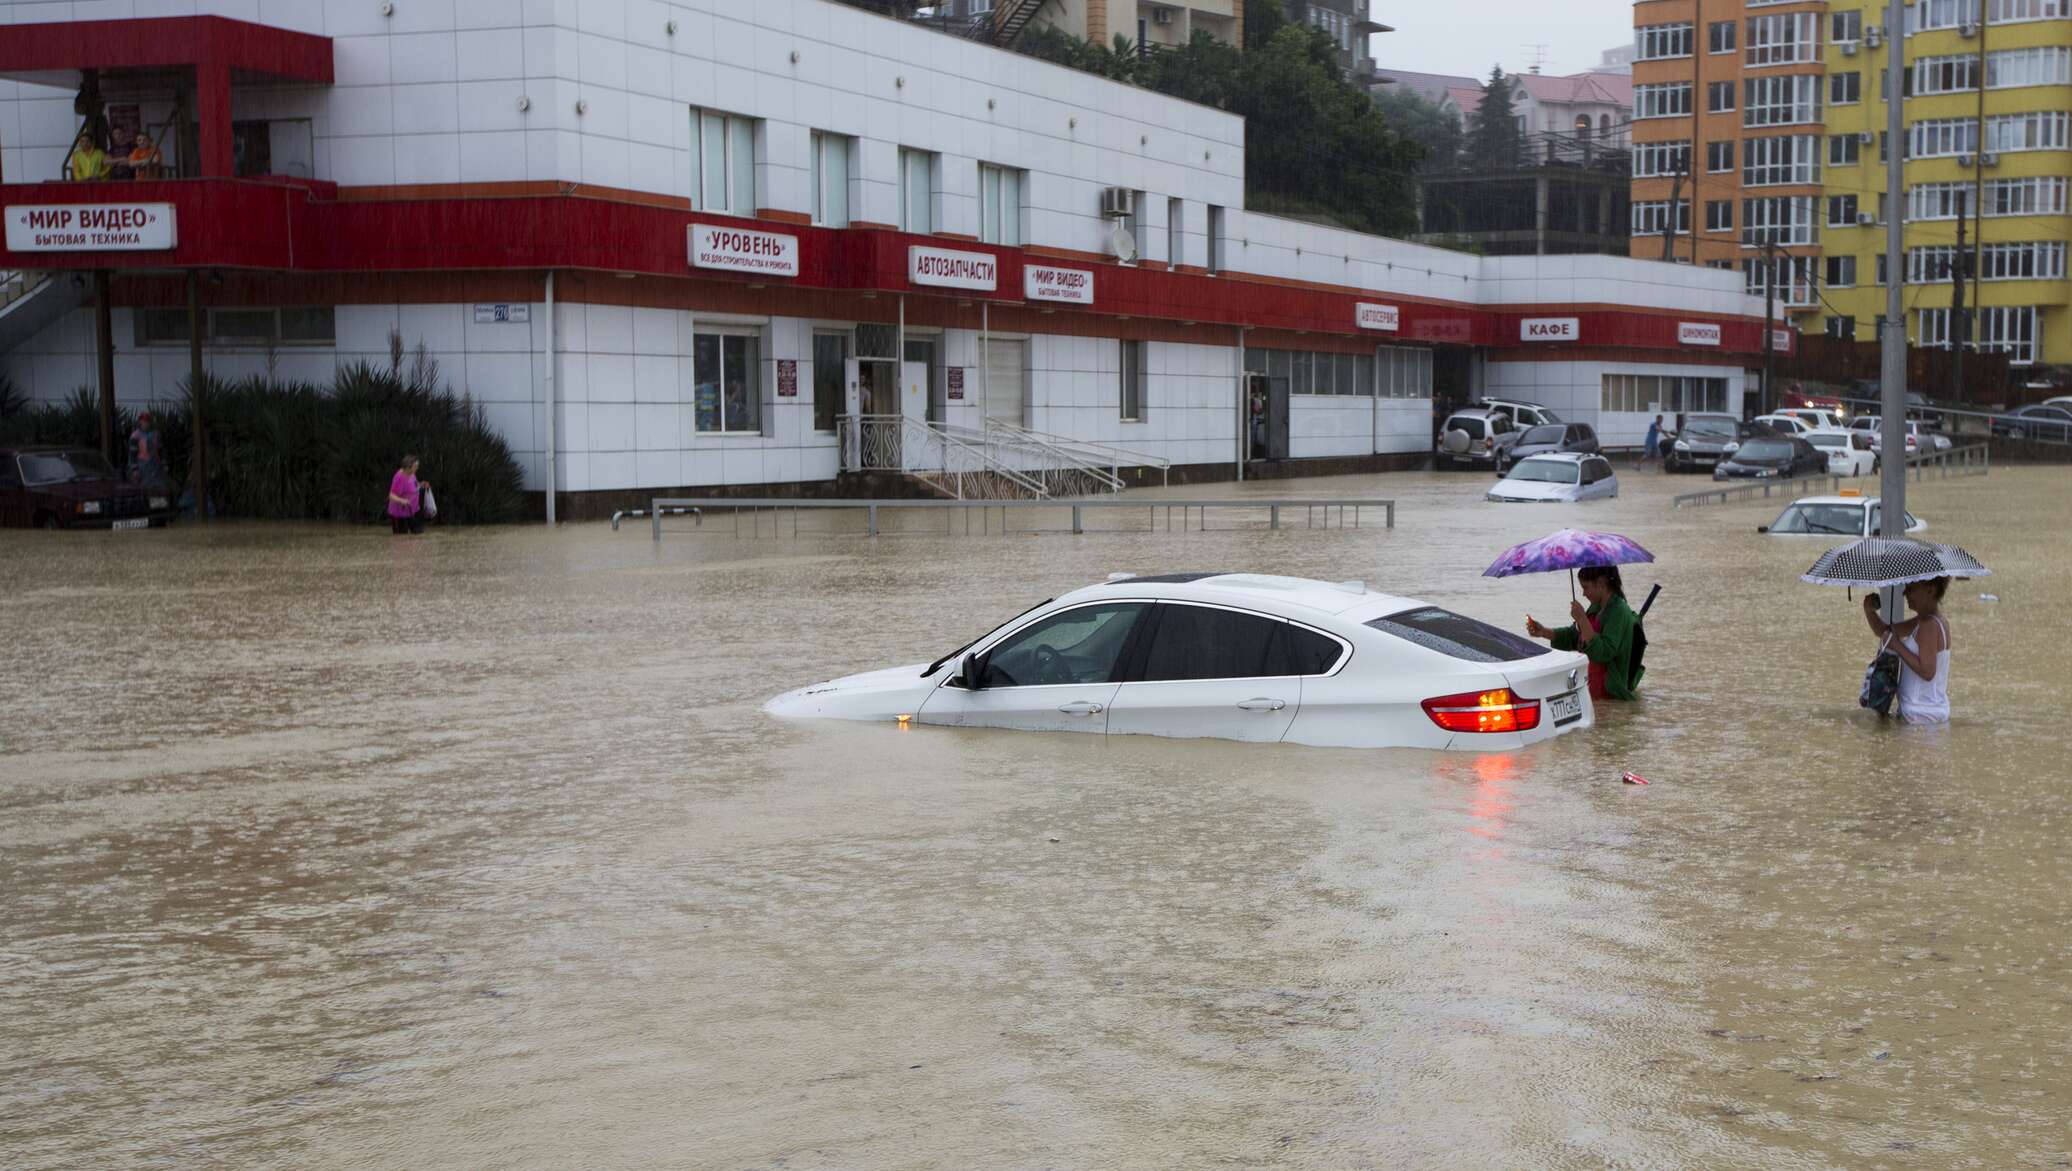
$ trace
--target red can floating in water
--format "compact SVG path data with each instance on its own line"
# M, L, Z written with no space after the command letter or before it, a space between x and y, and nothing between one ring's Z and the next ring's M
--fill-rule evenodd
M1627 784L1645 786L1651 784L1648 780L1631 771L1627 771L1622 774L1622 781Z

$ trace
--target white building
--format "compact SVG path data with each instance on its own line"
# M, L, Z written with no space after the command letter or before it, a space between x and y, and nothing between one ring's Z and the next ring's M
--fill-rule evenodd
M1610 442L1637 440L1650 411L1713 393L1739 404L1743 369L1761 349L1761 309L1735 274L1606 257L1478 258L1244 211L1244 125L1235 117L821 0L403 0L13 0L0 8L0 188L8 232L0 268L32 274L0 312L0 371L45 400L97 383L92 274L109 272L115 393L129 404L173 399L190 365L186 304L190 273L204 306L204 362L213 374L326 380L343 364L422 345L507 437L535 491L551 483L586 507L669 490L813 490L860 466L906 467L948 438L1032 430L1226 474L1247 456L1250 373L1264 376L1275 424L1267 452L1288 467L1386 466L1430 449L1432 395L1523 394L1595 423ZM58 182L80 122L73 97L91 69L113 125L160 137L165 173L112 182Z

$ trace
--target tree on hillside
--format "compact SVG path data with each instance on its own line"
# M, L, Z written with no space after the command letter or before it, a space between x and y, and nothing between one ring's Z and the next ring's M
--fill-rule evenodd
M1421 171L1445 170L1457 165L1464 141L1464 130L1457 110L1434 103L1407 89L1397 86L1376 91L1374 99L1384 118L1396 134L1423 148L1425 155Z
M1493 67L1489 80L1483 88L1482 101L1470 121L1465 149L1466 162L1471 166L1487 169L1507 169L1519 165L1523 151L1523 134L1519 127L1514 106L1514 83L1499 67Z

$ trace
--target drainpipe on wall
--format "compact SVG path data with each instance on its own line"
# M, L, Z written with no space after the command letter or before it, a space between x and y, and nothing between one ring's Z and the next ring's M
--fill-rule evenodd
M990 390L989 301L981 299L982 318L981 322L979 364L981 376L981 414L979 425L981 432L985 429L990 418Z
M1236 456L1236 478L1239 483L1244 481L1246 447L1248 440L1248 392L1245 365L1245 326L1237 329L1237 343L1235 355L1236 368L1237 431L1235 448Z
M544 310L545 330L544 398L545 402L544 455L546 491L545 520L550 528L556 524L558 479L556 446L557 436L556 369L558 362L558 347L555 330L555 273L551 269L546 273Z

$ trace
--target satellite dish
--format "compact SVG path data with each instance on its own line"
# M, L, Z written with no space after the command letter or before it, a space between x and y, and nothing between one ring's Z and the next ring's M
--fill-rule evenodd
M1134 237L1119 223L1111 227L1110 247L1120 263L1126 265L1134 264L1138 257L1138 251Z

